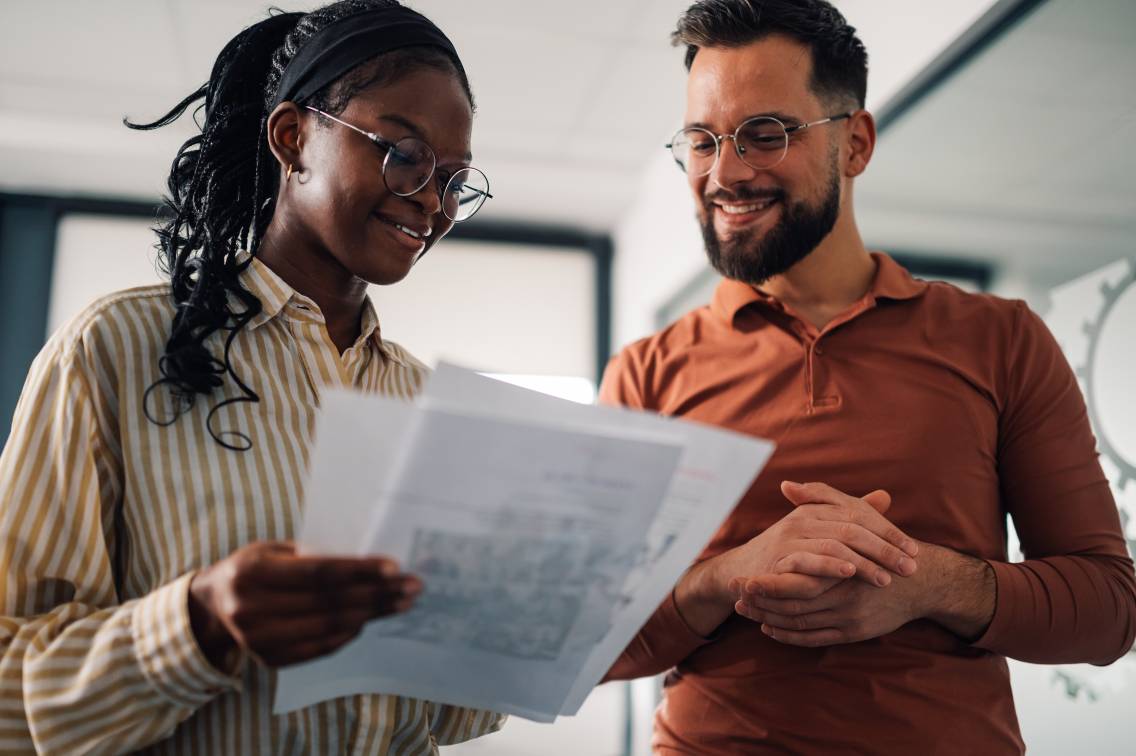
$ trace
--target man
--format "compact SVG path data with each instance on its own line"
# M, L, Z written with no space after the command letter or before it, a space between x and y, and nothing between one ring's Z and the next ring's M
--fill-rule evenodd
M625 350L608 366L602 400L676 415L774 439L779 446L767 469L609 673L613 680L671 671L656 722L654 749L668 753L1020 753L1024 749L1015 714L1005 656L1037 663L1110 663L1129 650L1136 635L1136 580L1075 379L1049 332L1026 305L916 280L890 258L866 251L853 216L853 181L867 168L876 140L874 121L864 108L867 67L864 47L840 14L824 0L700 0L683 15L673 39L688 50L687 126L672 141L671 152L689 179L711 263L725 277L711 303ZM1027 561L1007 564L1005 515L1013 518ZM858 524L915 557L915 566L881 549ZM881 519L917 541L913 546L880 526ZM834 534L831 520L848 520Z

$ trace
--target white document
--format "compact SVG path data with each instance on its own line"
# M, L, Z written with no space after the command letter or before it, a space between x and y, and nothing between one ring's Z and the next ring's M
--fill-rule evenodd
M578 405L512 386L445 364L431 378L418 404L332 391L323 400L299 541L304 552L390 555L423 579L425 590L411 613L371 623L359 638L332 656L280 671L275 709L280 713L346 694L384 692L515 714L543 722L574 712L736 503L767 459L772 444L707 427L619 409Z
M357 556L367 554L366 540L383 488L387 483L403 449L417 411L413 403L376 395L364 397L356 392L325 390L321 399L321 410L317 419L316 436L305 491L305 516L296 539L302 553L330 555Z
M665 429L686 439L684 451L664 502L644 538L637 564L624 585L623 596L611 617L610 628L588 658L559 713L573 716L599 681L668 594L754 481L774 449L772 442L697 423L610 407L588 407L530 391L519 391L511 386L442 362L424 390L424 401L458 402L503 416L527 417L537 416L569 423L585 410L596 422L626 428Z

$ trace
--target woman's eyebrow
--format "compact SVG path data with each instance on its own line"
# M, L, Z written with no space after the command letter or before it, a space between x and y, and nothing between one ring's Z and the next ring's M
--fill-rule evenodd
M396 114L386 114L378 117L379 119L391 122L403 127L417 137L425 142L425 137L424 130L416 123L412 120L403 116Z

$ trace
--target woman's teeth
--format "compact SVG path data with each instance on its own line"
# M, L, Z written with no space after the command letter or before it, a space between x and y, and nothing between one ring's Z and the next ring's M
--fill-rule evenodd
M420 239L424 236L429 236L428 232L424 234L421 234L406 227L396 223L395 222L394 227L415 239Z

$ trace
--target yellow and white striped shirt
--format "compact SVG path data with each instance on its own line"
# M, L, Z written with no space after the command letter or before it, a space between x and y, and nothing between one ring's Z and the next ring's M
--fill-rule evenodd
M244 452L226 450L206 430L207 413L224 397L239 395L231 380L165 428L147 420L142 404L144 392L159 375L158 364L174 309L168 285L133 289L101 299L52 337L31 368L0 463L0 753L123 752L237 754L421 754L499 729L504 718L498 714L385 695L347 697L278 717L271 714L275 675L251 662L235 677L224 676L207 662L192 636L187 609L187 588L195 569L217 562L248 542L291 539L300 520L304 478L321 387L337 385L408 398L420 388L427 369L398 345L381 339L373 307L367 302L359 340L340 356L313 301L295 292L257 259L242 275L242 284L262 301L263 309L234 341L230 357L235 371L260 397L260 403L236 402L217 412L213 427L248 434L253 448ZM223 333L210 342L219 349Z

